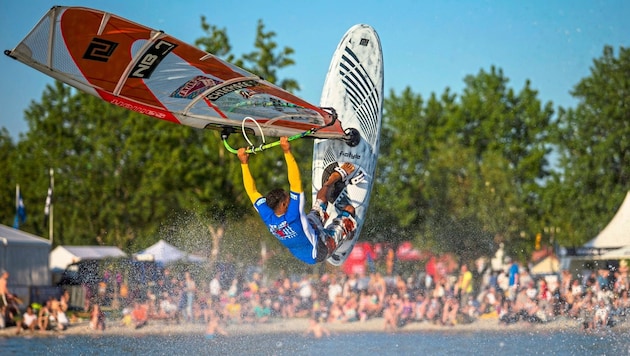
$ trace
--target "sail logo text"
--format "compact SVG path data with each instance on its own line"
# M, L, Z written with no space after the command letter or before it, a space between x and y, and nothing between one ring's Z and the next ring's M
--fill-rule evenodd
M113 98L110 102L115 105L119 106L123 108L137 112L146 115L155 117L161 119L166 119L166 114L158 111L156 111L144 106L134 104L130 102L118 99L119 98Z
M218 87L213 91L206 96L209 100L213 101L218 99L223 96L231 92L249 87L255 86L258 83L254 80L244 80L246 81L241 81L230 84L223 86Z
M130 77L144 79L148 79L159 64L177 45L164 40L160 40L151 45L141 57L131 71Z
M84 60L85 59L93 60L103 62L107 62L113 53L116 48L118 43L94 37L92 40L83 56Z
M354 153L341 151L339 153L340 156L352 159L360 159L361 157L361 155L357 153L358 154L352 154Z

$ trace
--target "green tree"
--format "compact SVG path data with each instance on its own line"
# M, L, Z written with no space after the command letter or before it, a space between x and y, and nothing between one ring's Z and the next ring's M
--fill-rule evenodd
M217 56L229 62L235 62L234 55L230 53L232 48L227 35L227 30L224 28L219 29L216 25L209 24L206 20L206 16L201 16L201 27L206 36L197 39L194 43L196 46L207 52Z
M555 201L552 225L561 227L561 232L558 237L561 243L567 246L579 246L594 237L608 223L623 200L630 185L630 49L621 47L616 57L612 47L606 46L601 57L593 61L589 76L580 80L571 93L579 102L576 108L561 111L558 119L559 133L557 140L560 154L559 167L562 176L550 184L550 193Z
M278 45L274 40L276 33L272 31L265 32L265 27L262 20L258 20L256 40L254 46L256 50L244 55L243 56L243 63L245 68L260 76L266 80L277 85L290 92L292 92L300 89L296 80L288 78L282 79L278 77L278 71L284 68L295 64L295 61L290 56L295 52L291 47L285 47L277 52Z
M531 214L527 207L541 199L536 194L540 179L548 175L548 132L553 111L550 103L542 105L528 81L518 94L507 86L508 80L501 71L493 68L489 73L482 70L478 75L465 77L466 88L459 99L447 89L440 97L433 94L426 103L407 88L400 97L393 93L385 100L385 117L376 193L386 195L397 199L377 199L380 226L396 226L394 239L414 239L424 246L434 250L455 252L466 261L492 253L495 242L509 241L514 251L526 252L533 235L531 226L539 226L537 212Z
M432 127L427 126L428 122L422 119L423 109L423 101L421 97L413 93L410 88L406 88L399 97L395 92L391 91L390 96L384 99L384 115L376 177L366 229L374 240L383 240L397 243L404 240L413 239L414 234L424 219L428 203L423 195L424 182L421 178L424 173L429 151L426 147L433 141L429 137Z
M256 35L254 46L255 50L243 55L239 59L231 52L232 48L225 28L219 28L215 25L209 24L206 20L206 16L201 16L201 27L207 36L199 38L195 41L195 45L205 51L213 54L237 66L241 67L286 90L292 92L296 91L300 89L298 82L295 79L289 78L280 79L277 71L296 63L291 57L295 51L290 47L285 47L279 50L278 45L274 40L277 34L273 31L269 31L265 32L265 25L261 19L258 19Z
M467 200L467 204L462 204L483 213L477 215L484 230L495 236L496 242L511 242L506 245L512 248L511 254L525 254L532 249L535 232L539 225L539 211L529 208L539 205L541 197L536 194L541 180L550 175L547 157L550 152L549 141L549 132L554 111L550 102L543 105L537 98L537 93L527 80L524 87L518 94L508 87L508 78L504 76L502 70L492 67L489 73L482 70L475 76L467 76L465 80L466 86L461 97L461 105L458 111L451 117L447 126L453 133L460 144L471 149L474 166L464 170L466 176L473 180L473 187Z
M14 217L16 212L15 207L15 188L16 184L20 184L19 178L15 176L14 169L15 166L14 161L15 145L7 129L3 127L0 130L0 175L4 178L0 184L2 193L0 196L0 223L5 225L12 226Z

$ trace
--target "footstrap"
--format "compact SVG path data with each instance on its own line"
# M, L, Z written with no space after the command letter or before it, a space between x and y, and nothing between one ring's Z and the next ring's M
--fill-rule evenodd
M360 168L355 168L354 174L350 180L350 184L354 184L355 185L363 181L366 175L364 170Z
M342 168L338 166L333 169L339 173L344 184L349 185L347 184L352 184L356 185L364 180L366 175L364 170L355 166L355 170L349 174Z
M335 171L340 174L341 178L341 180L345 183L347 183L348 177L349 179L348 174L344 169L339 166L338 166L334 168Z
M349 175L345 170L339 166L338 166L333 169L340 174L342 182L346 185L351 184L355 185L363 181L366 175L364 170L355 166L355 168Z

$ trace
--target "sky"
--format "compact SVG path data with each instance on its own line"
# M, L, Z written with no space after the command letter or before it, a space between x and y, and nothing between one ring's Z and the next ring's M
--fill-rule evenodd
M464 88L464 78L495 66L510 80L508 86L518 92L528 79L542 102L552 101L555 107L574 107L578 103L569 93L581 79L589 76L593 60L601 57L605 45L612 45L617 57L619 47L630 47L630 1L542 0L514 1L502 0L471 1L377 0L315 1L287 0L261 1L225 1L101 0L60 2L45 0L16 1L4 0L0 3L0 45L2 50L14 48L53 5L89 7L104 10L167 33L190 44L204 35L200 25L202 15L212 24L225 29L236 57L254 50L257 21L262 18L266 31L275 31L278 46L294 48L296 65L278 72L280 77L296 79L301 88L297 95L317 105L333 52L344 33L356 23L367 23L376 29L382 42L385 70L385 91L400 93L407 87L425 99L433 93L440 94L447 88L459 96ZM45 86L54 82L49 77L6 56L0 56L0 126L7 128L16 141L20 134L29 131L23 114L32 101L40 101Z

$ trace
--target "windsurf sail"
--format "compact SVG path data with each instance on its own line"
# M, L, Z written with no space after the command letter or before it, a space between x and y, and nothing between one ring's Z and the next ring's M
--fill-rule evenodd
M275 137L307 134L319 138L344 138L344 131L334 113L318 107L240 68L166 34L103 11L80 7L67 7L57 6L49 10L29 34L12 50L6 50L5 54L71 86L116 105L153 117L197 128L243 128L256 135L265 135Z

